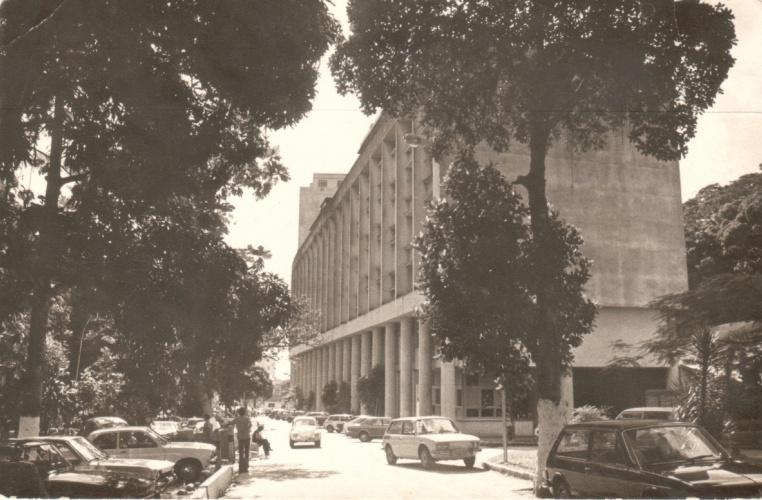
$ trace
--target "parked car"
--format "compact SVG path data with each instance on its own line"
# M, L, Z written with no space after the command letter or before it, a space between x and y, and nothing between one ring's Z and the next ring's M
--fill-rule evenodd
M148 427L133 426L98 430L89 435L88 439L94 444L111 455L120 458L136 458L168 460L175 464L175 472L180 480L187 482L195 481L210 464L216 453L216 447L212 444L197 442L171 442Z
M439 416L420 416L395 419L391 421L383 436L382 447L385 451L387 462L391 465L396 464L398 458L419 459L423 467L429 469L433 467L436 461L462 459L467 467L474 467L477 452L481 450L479 437L461 433L453 421L448 418Z
M202 440L202 435L204 419L200 417L192 417L183 420L180 424L179 428L174 437L174 441L197 441Z
M128 472L152 481L157 492L162 492L177 479L174 470L174 463L166 460L133 459L112 457L81 436L41 436L32 438L16 439L12 441L22 443L39 442L52 444L58 451L77 470L106 470Z
M170 439L174 439L180 429L180 422L172 420L161 421L159 420L155 420L150 424L150 428L155 431L159 434Z
M345 423L342 429L342 433L346 434L347 428L348 425L352 425L356 424L360 422L364 419L370 417L370 415L358 415L360 416L356 416L351 420Z
M357 421L349 422L344 425L344 433L349 437L354 438L358 438L363 442L369 442L375 438L382 438L387 428L391 421L390 417L365 417Z
M547 460L543 486L558 498L567 498L571 496L633 498L724 498L759 497L762 493L762 467L736 460L701 427L689 423L623 419L567 425L556 439Z
M329 415L322 425L328 433L338 432L342 432L343 427L345 423L350 421L354 419L354 416L349 414L337 414L333 415Z
M291 448L294 448L297 443L312 443L316 447L320 447L322 434L317 421L314 417L306 416L302 416L294 418L289 434L289 443Z
M158 496L153 481L128 472L108 470L78 470L61 455L52 443L32 442L8 442L0 444L0 495L7 497L30 498L48 497L87 498L144 498Z
M665 420L676 420L675 412L676 408L672 407L637 407L623 410L615 419L635 419L642 420L646 419Z
M119 417L105 416L93 417L85 421L83 433L86 436L96 430L105 428L118 427L124 427L129 425L125 420Z
M307 412L306 415L315 418L317 421L319 426L322 426L329 416L329 413L325 412Z

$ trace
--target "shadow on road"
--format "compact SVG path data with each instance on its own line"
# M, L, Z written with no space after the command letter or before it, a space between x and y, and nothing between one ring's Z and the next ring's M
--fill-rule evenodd
M238 474L232 482L242 485L246 485L253 481L258 480L265 479L273 481L286 481L296 479L317 479L326 478L338 474L338 471L329 471L325 470L321 471L310 470L303 468L295 467L291 464L272 464L274 465L258 466L247 473Z
M475 474L488 472L488 470L475 467L471 468L467 468L462 465L456 465L454 464L450 465L442 463L436 463L431 470L424 469L420 462L410 462L408 463L399 463L392 467L397 467L412 470L419 470L425 473L454 474Z

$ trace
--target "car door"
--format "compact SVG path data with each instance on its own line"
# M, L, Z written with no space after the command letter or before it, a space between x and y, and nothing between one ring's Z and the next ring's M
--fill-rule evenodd
M384 436L386 443L392 447L392 450L395 456L399 457L402 456L402 421L393 421L389 427L388 430Z
M582 493L582 496L590 496L586 492L586 479L585 475L588 464L588 458L591 432L587 429L566 429L562 433L557 443L553 457L553 463L552 468L556 474L560 474L574 493Z
M126 458L127 454L126 449L120 453L120 449L118 447L118 431L108 431L93 437L92 442L98 447L114 457Z
M375 418L368 426L368 431L371 437L376 438L382 437L385 431L389 424L390 420L389 418L384 419L380 418Z
M616 498L627 498L641 495L637 485L637 474L628 463L622 440L615 430L605 430L594 430L591 434L591 442L589 460L585 470L586 496Z
M402 427L402 435L400 440L402 453L400 456L407 458L417 458L418 440L415 431L414 421L410 420L404 420Z
M133 430L129 431L123 431L119 433L119 445L120 451L124 452L123 456L131 458L150 459L166 459L163 448L155 441L151 435L141 430Z

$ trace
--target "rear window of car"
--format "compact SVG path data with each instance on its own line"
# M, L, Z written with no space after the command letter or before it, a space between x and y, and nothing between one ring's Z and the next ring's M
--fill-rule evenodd
M115 432L109 432L94 437L92 441L95 445L102 449L116 449L117 433Z
M587 457L588 448L590 433L588 430L569 430L564 431L558 444L556 451L556 456L579 459L586 459Z

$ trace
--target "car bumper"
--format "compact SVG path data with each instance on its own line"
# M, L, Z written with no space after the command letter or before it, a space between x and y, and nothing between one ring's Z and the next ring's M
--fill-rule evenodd
M433 458L438 460L457 459L461 459L475 457L475 450L471 449L453 449L449 450L431 450L431 454Z

